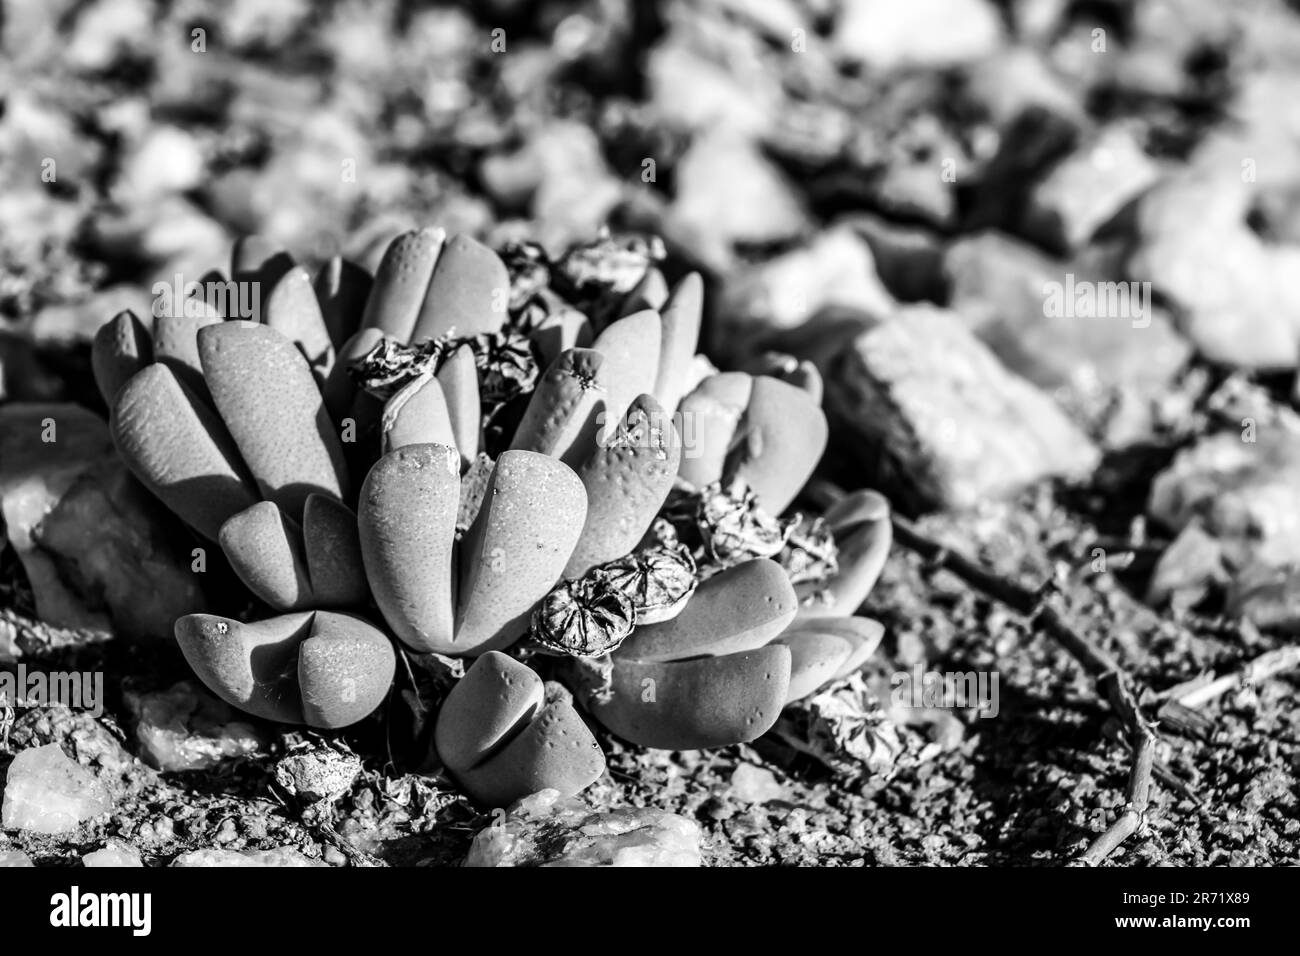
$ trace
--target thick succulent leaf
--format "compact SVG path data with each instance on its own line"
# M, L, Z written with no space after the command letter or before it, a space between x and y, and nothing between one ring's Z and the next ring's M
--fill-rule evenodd
M307 611L280 616L256 623L247 623L210 614L193 614L180 617L174 625L175 637L188 663L207 688L232 706L258 717L288 723L303 723L298 683L298 647L309 634L314 613Z
M304 268L296 266L284 274L271 290L263 306L263 315L265 324L293 342L308 363L319 388L323 386L335 361L333 345L310 277Z
M308 494L321 493L346 498L349 482L342 446L305 358L288 339L266 326L245 322L227 322L200 330L199 349L205 377L217 409L235 441L263 496L281 506L294 520L300 520Z
M384 453L412 444L436 444L456 448L455 437L442 387L432 374L413 380L398 390L386 403L381 422L382 449Z
M395 673L396 657L392 643L384 633L360 617L329 611L317 611L314 615L309 636L301 645L298 652L297 675L301 699L303 721L312 727L330 729L348 726L362 720L380 706L388 693Z
M644 393L653 393L658 369L661 348L662 326L659 314L651 310L645 310L619 319L604 329L592 344L592 349L604 355L606 360L606 415L612 421L620 421L635 398Z
M565 570L566 577L579 577L593 567L621 557L633 550L651 524L672 487L678 471L681 450L676 431L668 415L651 395L641 395L634 401L620 427L600 439L598 448L577 471L588 497L586 524Z
M258 495L222 422L206 404L182 385L165 365L155 364L144 368L118 391L110 417L110 430L120 455L136 477L169 508L203 536L215 540L224 521L258 501Z
M562 796L571 796L586 788L604 772L606 763L599 745L581 717L568 701L558 701L545 706L540 713L496 753L478 765L454 775L465 792L480 805L488 807L505 807L530 794L546 789L558 790Z
M423 306L434 269L445 240L445 232L441 229L423 229L399 235L389 246L378 269L362 321L362 328L374 328L402 343L410 341Z
M682 611L669 621L637 627L614 655L621 660L675 661L707 655L726 655L763 646L785 630L794 618L797 608L795 593L783 568L770 559L756 559L736 565L705 580L697 589Z
M805 484L820 460L827 444L828 430L825 415L807 391L766 375L754 378L752 391L724 470L726 477L743 477L768 513L779 515L786 509Z
M591 713L609 730L633 744L667 750L689 750L725 746L758 738L775 723L786 700L791 670L790 649L779 645L770 645L739 653L674 662L615 659L610 694L590 700Z
M827 510L824 518L835 536L838 572L831 580L820 586L798 586L801 601L800 617L846 616L854 613L868 597L882 571L892 543L892 529L888 501L877 492L865 490L850 494Z
M476 659L449 693L439 712L435 729L435 750L449 770L456 774L469 770L495 753L535 717L543 706L545 691L542 679L528 666L499 652L491 651Z
M498 458L481 506L462 543L454 654L477 654L511 645L526 632L532 611L560 577L578 539L586 517L586 495L578 476L561 462L546 455L525 451L506 451Z
M442 389L455 446L460 453L463 471L477 456L481 445L481 411L477 369L473 351L468 345L462 345L446 358L435 377Z
M601 353L588 349L571 349L561 354L540 379L514 435L511 449L546 454L560 459L573 468L580 467L595 449L595 440L606 412L606 402L609 392L609 364Z
M455 235L445 243L437 260L410 342L415 343L429 339L436 339L452 333L459 338L497 332L502 328L508 312L510 281L506 266L494 251L467 236Z
M342 502L324 495L308 495L304 510L303 531L304 548L315 607L349 607L365 604L370 594L365 575L356 514Z
M743 372L728 372L707 377L681 401L675 419L683 447L679 472L681 478L695 488L701 488L722 478L727 456L752 392L754 378Z
M678 283L662 312L662 341L653 393L656 399L670 414L675 412L684 395L692 359L698 346L703 304L703 282L698 273L690 273Z
M351 261L335 256L322 265L315 278L314 289L331 343L337 352L359 329L366 302L374 281L368 271Z
M848 643L851 648L850 654L833 675L831 679L840 679L858 670L873 654L883 638L884 627L880 622L867 618L854 616L837 617L806 618L799 616L778 640L784 642L786 638L791 638L811 634L831 635Z
M96 384L106 404L111 408L118 391L131 377L153 361L152 339L148 330L130 310L119 313L97 330L92 343L92 368Z
M454 653L454 564L453 544L460 492L459 460L454 448L436 445L410 445L382 457L371 470L362 487L358 508L358 524L361 550L370 587L385 620L400 640L418 652Z
M282 612L312 607L312 593L303 541L303 529L272 502L262 501L229 518L221 527L218 540L234 571L250 590L274 609Z
M772 643L789 647L791 654L791 676L786 698L787 704L807 696L832 679L846 663L853 651L853 645L839 636L819 631L800 630L793 632L787 631Z
M170 369L179 381L200 398L210 404L212 400L201 367L197 337L200 329L224 321L214 312L202 315L159 316L154 319L152 336L154 360Z

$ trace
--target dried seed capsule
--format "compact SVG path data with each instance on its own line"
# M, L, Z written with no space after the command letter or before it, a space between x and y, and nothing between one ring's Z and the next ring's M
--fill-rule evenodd
M579 657L596 657L610 652L619 646L630 633L636 622L636 610L630 598L614 584L599 576L590 576L561 584L548 593L533 612L530 635L534 641L552 652Z
M643 549L594 569L592 573L602 577L631 600L636 612L636 624L647 625L670 620L679 613L696 590L699 580L695 563L689 552L679 545L659 545Z

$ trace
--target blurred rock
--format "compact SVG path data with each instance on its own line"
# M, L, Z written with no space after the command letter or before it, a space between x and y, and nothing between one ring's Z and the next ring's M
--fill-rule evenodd
M140 694L128 692L124 698L137 720L135 735L146 763L163 771L174 772L207 769L229 760L260 753L266 742L256 727L241 714L209 693L195 681L181 681L166 690Z
M104 422L88 410L72 404L14 404L0 407L0 508L9 542L20 560L33 592L38 617L49 626L107 631L111 628L108 615L92 607L64 582L55 559L38 546L32 532L87 469L115 454Z
M62 54L69 66L85 72L97 72L107 70L123 57L145 53L154 27L155 14L144 0L95 0L79 10L70 38Z
M115 630L126 637L170 641L174 621L180 616L205 610L206 604L199 577L192 569L191 539L115 458L89 467L32 531L32 538L54 561L62 577L93 608L107 608Z
M544 790L518 801L504 818L495 821L476 834L465 865L473 867L530 866L644 866L697 867L702 864L698 824L682 816L651 808L627 808L604 812L594 811L575 798L562 798L556 790Z
M158 125L149 130L141 142L137 143L126 158L116 185L117 200L125 205L151 202L165 194L183 192L197 187L205 179L206 165L202 150L196 138L184 129L173 126Z
M991 497L1001 497L1048 476L1084 477L1098 464L1097 448L1044 393L1006 369L953 312L918 304L900 308L894 317L860 334L845 352L825 364L826 406L842 451L866 468L861 484L888 490L917 508L965 508Z
M605 223L610 211L619 200L623 189L606 164L598 140L589 128L578 122L553 122L533 136L525 150L526 157L538 178L531 205L532 216L539 223L539 240L553 253L561 252L574 242L588 240ZM628 178L641 173L638 169L625 171Z
M1227 176L1191 172L1170 177L1146 194L1138 206L1139 245L1128 265L1131 279L1151 282L1154 290L1172 303L1180 327L1206 359L1229 366L1265 370L1294 369L1300 356L1300 333L1294 280L1280 271L1270 251L1245 222L1250 193L1231 170Z
M1037 51L1024 47L1014 47L996 56L971 65L966 72L966 84L968 95L983 107L996 127L1004 130L1029 107L1036 107L1073 125L1081 125L1085 118L1078 91L1070 87L1048 65Z
M101 849L82 855L82 865L87 868L141 868L143 864L137 851L130 847L118 844L112 844Z
M72 831L82 822L112 811L112 802L107 792L93 773L68 758L56 743L24 750L14 758L8 769L4 792L2 816L4 828L26 830L38 833L57 834Z
M1003 41L1003 30L997 9L985 0L909 0L906 4L889 0L856 0L842 7L832 40L841 56L874 69L888 70L906 66L940 68L975 60L997 52Z
M1279 568L1257 561L1237 571L1228 589L1225 604L1226 614L1248 619L1258 627L1270 629L1293 635L1300 632L1300 565L1290 564Z
M273 849L239 851L220 849L204 849L182 854L174 859L170 866L180 867L324 867L329 865L323 861L309 858L293 847L278 847Z
M677 170L677 194L672 209L673 221L683 234L683 239L701 260L721 270L731 261L733 249L737 244L764 245L788 240L800 234L809 224L790 182L746 139L727 131L716 131L699 136L682 157Z
M649 99L656 113L669 125L700 132L726 128L748 137L756 137L768 129L785 100L779 77L762 55L759 38L724 21L699 15L694 9L691 16L677 15L664 42L654 45L645 64ZM783 38L788 44L790 34Z
M287 754L276 764L275 781L288 792L307 804L332 803L348 791L361 771L361 758L356 754L326 747Z
M949 245L944 261L950 308L961 316L1009 369L1048 391L1063 389L1110 447L1149 437L1157 418L1159 404L1190 357L1191 345L1175 332L1167 314L1153 303L1140 283L1103 278L1093 261L1063 262L1051 259L1024 243L991 230L961 238Z
M101 781L110 787L133 767L134 759L121 744L113 730L86 710L60 706L30 708L20 712L11 732L10 741L15 748L33 748L56 743L80 765L94 768ZM95 689L93 680L82 680L83 703L90 706L89 693Z
M1057 164L1031 191L1021 228L1024 233L1046 247L1061 252L1069 252L1086 243L1096 231L1159 177L1159 169L1140 147L1130 131L1121 127L1111 127L1103 130L1081 148Z
M746 763L740 763L733 772L730 781L730 793L733 798L744 803L761 804L771 801L785 799L787 795L786 788L779 783L771 770Z
M1146 598L1149 603L1160 605L1168 601L1176 607L1191 608L1204 599L1211 587L1222 586L1228 582L1229 574L1223 563L1222 547L1216 538L1206 533L1198 519L1192 519L1160 556L1148 587Z
M7 849L5 850L0 850L0 868L31 868L35 866L28 855L22 851L18 850Z
M720 318L713 331L715 348L722 353L746 354L761 349L763 336L797 329L827 307L853 309L877 317L891 313L895 305L878 278L869 245L851 228L840 226L824 232L805 248L797 249L739 271L729 279L724 290Z
M1154 478L1147 504L1148 515L1178 533L1195 521L1220 543L1229 565L1237 569L1256 562L1273 568L1300 563L1300 434L1280 425L1259 423L1257 427L1208 435L1177 454L1169 466Z
M901 301L912 302L924 300L939 301L946 298L946 279L943 268L944 252L936 234L924 228L900 224L871 214L859 214L847 218L842 222L865 240L870 250L875 270L888 293Z
M0 402L46 402L59 398L64 390L64 383L59 377L46 369L37 356L29 340L0 332Z
M96 291L83 299L55 304L43 308L28 325L27 332L31 341L40 346L66 347L70 345L90 342L99 327L122 311L129 310L143 318L150 316L153 302L150 287L146 285L124 284Z

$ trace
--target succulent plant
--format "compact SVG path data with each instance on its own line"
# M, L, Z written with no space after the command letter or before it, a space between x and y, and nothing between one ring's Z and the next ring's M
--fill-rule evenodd
M177 620L176 639L199 677L226 702L268 719L334 729L360 720L380 706L394 677L396 650L474 659L437 715L433 747L448 772L473 799L496 806L546 786L574 794L603 772L601 749L569 699L507 650L539 653L534 664L566 678L596 722L633 744L670 749L704 748L751 740L769 730L785 705L860 667L881 639L881 625L853 616L878 577L890 544L888 503L874 492L857 492L819 517L784 516L820 460L828 435L812 367L776 360L763 372L718 372L697 356L703 287L695 274L672 287L629 246L606 269L589 249L556 265L554 288L536 273L542 252L514 247L502 257L470 239L426 228L394 239L374 276L337 258L313 277L282 252L255 238L237 244L231 275L268 291L259 321L226 320L209 302L145 326L129 312L113 318L96 336L92 360L118 450L140 480L199 535L218 544L239 578L275 615L254 623L197 613Z

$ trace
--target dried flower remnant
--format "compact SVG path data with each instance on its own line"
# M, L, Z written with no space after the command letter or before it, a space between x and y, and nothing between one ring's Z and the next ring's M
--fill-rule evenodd
M789 529L785 546L777 558L789 575L793 584L816 585L835 577L838 572L837 549L833 532L828 523L820 516L810 517L797 514Z
M784 523L767 513L757 502L757 498L742 479L736 477L726 487L716 481L700 491L698 502L698 522L703 543L709 557L721 567L727 567L748 559L771 557L781 552L794 528L793 523Z
M351 365L349 371L362 389L385 402L412 381L437 373L446 359L464 345L471 349L479 374L479 391L486 418L514 396L533 390L538 372L527 338L513 329L463 338L449 336L408 345L389 338L381 339L365 354Z
M499 252L510 277L510 293L509 312L514 317L518 317L533 300L550 285L552 266L544 248L536 242L520 240L506 242Z
M592 241L569 249L552 267L552 285L565 297L593 319L607 316L610 310L622 304L623 299L635 290L653 266L664 259L666 252L662 241L658 237L633 234L614 236L605 234Z

